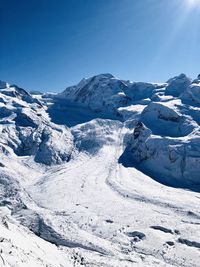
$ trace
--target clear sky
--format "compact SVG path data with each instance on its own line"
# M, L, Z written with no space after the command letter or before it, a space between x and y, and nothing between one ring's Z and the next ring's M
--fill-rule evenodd
M77 83L80 79L101 73L111 73L120 78L141 81L165 81L170 77L183 72L194 78L200 71L200 0L0 0L0 79L11 83L15 83L25 88L46 91L60 91L70 85Z

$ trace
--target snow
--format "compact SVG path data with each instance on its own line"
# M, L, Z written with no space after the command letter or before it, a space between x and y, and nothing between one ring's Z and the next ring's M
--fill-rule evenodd
M194 104L195 106L195 104L199 105L200 103L200 84L191 84L185 91L182 97L182 99L186 101L187 103L189 100L190 104L192 101Z
M71 154L73 147L73 138L69 130L64 126L59 126L52 123L47 113L39 100L33 97L23 89L16 87L10 87L8 88L0 89L0 109L1 113L0 118L0 135L2 143L3 143L11 147L18 156L34 155L36 161L50 165L56 163L60 163L65 160L68 160Z
M166 103L151 102L143 111L141 115L141 119L148 127L152 129L153 133L158 135L162 135L174 137L185 136L189 134L197 128L198 128L198 124L195 122L193 120L190 116L181 114L176 107L176 102L174 103Z
M149 97L158 90L164 86L164 84L159 84L136 82L134 83L127 81L120 80L110 74L101 74L88 79L84 79L76 86L69 87L62 93L57 95L56 97L70 101L75 102L88 107L95 111L105 111L108 113L116 113L116 109L122 107L130 105L132 101L136 101L144 99Z
M32 266L37 267L48 266L52 266L59 267L67 265L68 267L73 266L73 263L68 255L60 250L54 245L49 243L38 237L32 233L27 229L21 226L15 221L5 216L5 210L1 210L1 215L4 215L3 219L0 223L0 240L1 244L0 259L0 266L13 267L19 267Z
M168 84L165 91L166 95L171 95L175 97L180 96L187 88L190 84L191 83L191 79L189 78L184 74L180 74L180 75L173 78L168 81Z
M68 88L61 94L30 94L19 87L1 83L0 90L0 266L103 266L117 267L134 266L139 267L174 266L199 267L200 234L198 230L200 223L200 187L200 142L199 119L200 111L198 100L199 80L192 81L183 74L174 78L163 84L122 81L110 74L103 74L84 79L77 85Z

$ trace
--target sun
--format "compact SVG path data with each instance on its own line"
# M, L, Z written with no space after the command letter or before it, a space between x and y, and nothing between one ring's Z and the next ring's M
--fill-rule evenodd
M198 8L199 10L200 6L200 0L186 0L185 2L188 9L191 10L195 10L193 9Z
M188 4L191 5L200 5L200 0L187 0Z

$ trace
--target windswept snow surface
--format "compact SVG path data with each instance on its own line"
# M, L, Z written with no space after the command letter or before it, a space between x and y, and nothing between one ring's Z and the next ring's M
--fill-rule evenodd
M0 266L51 266L68 267L73 266L148 267L167 266L199 267L200 257L200 174L200 133L199 129L200 115L198 92L200 82L198 78L192 82L184 73L162 84L122 81L109 74L102 74L81 81L78 85L66 89L62 94L30 94L16 86L0 81L0 241Z

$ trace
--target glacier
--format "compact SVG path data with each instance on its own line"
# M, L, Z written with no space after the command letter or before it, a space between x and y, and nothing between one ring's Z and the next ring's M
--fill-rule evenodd
M119 79L109 73L105 73L81 80L77 85L71 86L59 93L42 93L37 90L29 91L0 80L0 262L0 266L13 266L17 267L28 266L106 266L169 267L174 266L199 267L200 237L199 229L200 221L200 115L200 77L192 81L183 73L163 83L134 82Z

